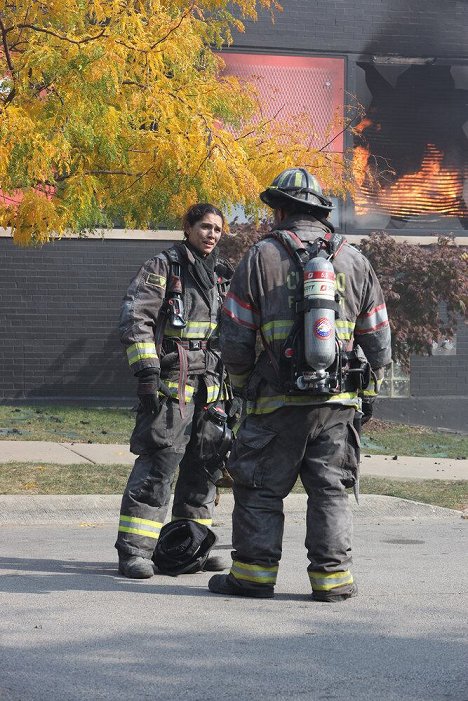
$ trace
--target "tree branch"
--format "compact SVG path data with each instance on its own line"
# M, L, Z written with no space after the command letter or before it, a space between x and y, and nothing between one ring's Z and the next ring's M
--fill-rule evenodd
M252 130L235 138L235 141L238 141L258 132L263 129L269 124L273 122L284 108L283 104L271 118L265 121L260 122L252 128Z
M195 0L192 0L191 4L181 16L179 22L167 32L165 36L161 38L151 45L150 48L152 51L158 45L163 42L175 31L179 28L186 17L191 13L193 9L195 4Z
M58 34L51 30L40 27L36 25L25 23L17 24L17 28L22 29L30 29L34 31L44 33L52 36L60 40L68 42L76 45L80 45L86 43L96 40L103 36L105 32L105 28L98 34L94 36L84 38L80 40L72 39L69 37Z
M3 103L6 107L13 99L16 93L15 83L14 70L13 64L11 58L10 51L7 39L7 29L6 29L2 19L0 17L0 29L2 37L2 43L6 61L9 70L13 81L13 86L9 93L3 101Z
M6 60L8 67L13 75L14 69L11 59L7 38L7 33L8 31L5 27L2 19L0 17L0 28L2 36L2 42Z
M117 170L113 170L97 169L95 170L85 171L82 173L71 173L64 175L55 177L55 181L56 183L65 181L70 178L79 176L80 175L84 176L95 175L118 175L130 177L136 177L137 179L143 174ZM54 185L53 183L45 182L40 184Z

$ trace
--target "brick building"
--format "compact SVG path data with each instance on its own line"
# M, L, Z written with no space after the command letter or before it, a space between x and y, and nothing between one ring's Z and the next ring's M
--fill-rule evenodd
M361 189L354 201L337 201L335 224L353 242L377 228L411 241L425 241L440 233L453 233L459 242L468 241L468 218L466 196L468 166L466 97L468 93L468 3L455 0L412 0L349 1L283 0L283 12L277 14L273 25L268 12L260 15L257 23L247 23L246 32L236 36L234 46L223 53L228 70L245 77L256 75L265 110L276 110L279 102L287 110L306 109L317 122L317 140L323 139L328 118L337 110L346 118L353 116L358 101L366 112L352 123L362 125L358 136L336 133L327 149L353 151L360 159L362 174ZM0 401L64 400L129 403L134 395L134 386L118 341L116 327L121 300L129 281L143 261L169 244L177 232L156 232L133 235L119 232L100 238L60 240L37 249L16 248L7 234L0 236ZM430 358L415 358L412 363L410 394L418 400L404 399L380 400L381 415L463 430L460 408L467 400L468 327L461 322L454 348ZM390 161L392 166L387 181L375 188L372 165Z

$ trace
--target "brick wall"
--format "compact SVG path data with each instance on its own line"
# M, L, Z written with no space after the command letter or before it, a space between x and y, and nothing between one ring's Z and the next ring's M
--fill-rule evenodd
M456 344L456 354L435 356L429 358L415 356L411 358L410 393L415 396L437 397L457 395L462 396L468 396L468 324L460 321L457 331Z
M10 239L0 237L0 401L35 399L84 399L128 402L134 395L135 384L118 338L117 326L122 298L131 279L144 261L168 246L172 242L137 240L62 240L35 250L15 247ZM468 326L461 322L457 338L457 355L427 358L413 357L411 365L411 394L415 396L435 396L468 395Z
M235 45L239 47L253 47L269 50L273 48L329 54L398 54L410 56L464 57L467 53L468 2L452 0L375 0L331 0L327 2L316 0L281 0L284 12L275 14L275 23L272 24L269 13L262 12L257 23L248 22L245 34L235 34Z
M133 396L135 383L129 369L118 338L117 329L121 301L130 280L144 261L171 243L158 241L64 240L36 249L23 249L13 245L11 239L0 237L0 399L47 398L116 398Z

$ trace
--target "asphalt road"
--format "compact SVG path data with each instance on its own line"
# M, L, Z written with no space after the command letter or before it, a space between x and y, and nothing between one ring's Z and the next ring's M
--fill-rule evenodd
M420 507L366 509L369 499L355 515L355 562L353 570L359 585L359 597L337 605L311 602L306 567L303 512L297 508L287 514L283 556L275 600L264 601L216 596L207 591L208 572L174 578L159 576L140 582L122 578L116 572L115 523L61 523L6 525L0 527L0 602L1 616L0 701L80 701L154 699L161 701L206 701L255 699L298 700L467 701L468 693L466 629L467 611L467 523L459 513ZM229 561L230 521L227 511L219 517L217 552Z

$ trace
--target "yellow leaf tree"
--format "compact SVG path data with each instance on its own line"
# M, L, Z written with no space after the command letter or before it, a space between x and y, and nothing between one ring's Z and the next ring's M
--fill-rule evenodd
M347 187L341 158L322 152L313 152L307 147L311 126L306 116L298 116L296 123L258 120L256 90L222 74L223 63L217 50L232 42L232 29L243 31L243 19L255 19L258 9L280 10L275 0L192 0L0 0L0 185L0 226L12 228L15 241L21 245L42 244L54 236L113 225L117 220L126 226L143 228L175 222L185 208L196 201L209 201L226 208L235 203L252 209L260 191L282 168L300 164L320 169L320 178L338 193Z

